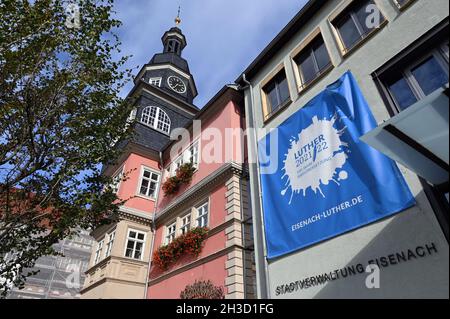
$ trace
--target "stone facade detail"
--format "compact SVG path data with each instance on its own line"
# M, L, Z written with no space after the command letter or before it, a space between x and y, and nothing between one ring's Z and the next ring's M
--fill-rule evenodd
M226 244L226 248L233 248L227 255L226 268L227 272L227 276L225 280L226 294L226 299L251 299L256 297L254 284L255 280L255 265L253 251L253 240L250 227L251 213L249 207L248 184L248 180L244 177L234 173L225 183L227 190L225 194L227 215L226 220L233 223L224 230L227 237Z
M86 278L84 286L81 291L83 299L112 298L131 298L140 299L144 297L146 279L150 254L150 244L153 236L150 225L150 219L148 219L128 213L120 212L120 221L115 224L109 225L105 227L96 229L92 234L97 241L105 237L108 232L115 231L115 238L112 246L111 255L94 264L94 260L95 250L93 250L90 263L91 267L86 272ZM137 230L146 233L144 248L144 254L142 260L131 259L124 256L124 248L126 243L127 235L129 229Z

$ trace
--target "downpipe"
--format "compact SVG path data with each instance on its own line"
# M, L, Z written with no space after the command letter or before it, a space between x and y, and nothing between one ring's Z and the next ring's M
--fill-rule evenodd
M158 189L157 195L155 200L155 204L154 209L151 220L151 227L152 237L150 249L150 253L147 272L146 275L145 287L144 294L144 300L148 299L149 281L149 276L152 263L153 253L156 234L155 218L156 216L159 199L160 192ZM162 153L160 150L159 155L159 160L161 168L161 179L160 184L162 181L164 169L163 164Z
M261 220L261 226L264 225L263 214L259 214L261 212L262 202L261 186L259 166L259 162L257 154L257 142L256 131L255 131L252 140L248 145L252 144L255 148L255 158L257 181L257 194L251 195L252 199L257 197L252 206L252 210L256 214L258 211L259 219L252 218L255 253L255 259L257 274L257 282L259 287L259 291L257 291L258 298L263 299L269 298L268 287L269 287L268 272L268 267L266 255L265 236L263 229L258 229L258 225L257 221ZM253 126L252 130L256 130L256 121L251 110L254 106L254 101L253 88L250 81L247 80L245 72L242 75L242 79L246 86L240 89L250 88L250 105L248 108L248 112L246 112L246 116L250 116L249 121ZM262 253L263 264L263 268L261 268L259 261ZM261 240L255 240L255 236L261 237ZM250 162L249 167L250 169ZM252 213L253 218L253 212Z

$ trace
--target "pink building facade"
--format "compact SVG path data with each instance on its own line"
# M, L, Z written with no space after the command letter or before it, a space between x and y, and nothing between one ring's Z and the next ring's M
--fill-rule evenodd
M116 164L106 166L103 173L115 179L114 187L118 197L127 201L120 207L119 220L94 230L91 234L97 242L93 248L84 286L81 292L82 298L179 298L182 291L196 282L209 282L222 291L225 298L254 298L256 289L251 217L248 183L244 105L242 93L235 87L225 86L200 110L192 102L197 94L194 78L190 73L187 61L182 58L182 51L186 45L186 40L178 26L167 31L162 38L164 48L162 53L155 54L136 76L134 86L129 95L135 102L135 109L130 116L129 125L133 125L135 133L133 137L118 144L123 152ZM194 252L188 250L168 265L160 265L159 252L169 249L198 230L205 232L200 247ZM189 180L184 180L176 192L169 194L164 185L175 177L180 167L192 167Z
M179 298L181 292L188 285L198 281L212 281L215 286L223 287L227 298L255 298L255 279L251 232L251 216L248 200L248 176L245 169L246 165L245 140L241 134L244 130L242 95L232 88L224 88L202 111L196 118L201 124L201 130L196 134L190 126L191 139L184 144L179 145L181 150L175 158L165 156L163 180L173 172L173 167L180 158L190 158L184 154L194 149L199 158L195 160L196 170L193 175L191 183L182 186L176 194L165 196L162 191L158 200L155 221L154 250L169 243L183 233L187 223L190 228L207 227L209 231L202 250L198 256L188 255L182 257L165 270L152 263L147 294L148 298ZM236 134L232 140L230 129Z

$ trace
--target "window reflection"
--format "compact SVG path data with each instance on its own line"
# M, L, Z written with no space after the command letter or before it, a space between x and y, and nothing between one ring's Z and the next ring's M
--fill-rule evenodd
M389 87L392 94L396 102L400 109L404 109L410 106L416 102L417 102L417 99L408 84L405 78L402 77L397 81Z
M425 95L428 95L437 89L448 83L448 76L438 62L434 56L432 56L418 66L411 70L411 72L414 77Z

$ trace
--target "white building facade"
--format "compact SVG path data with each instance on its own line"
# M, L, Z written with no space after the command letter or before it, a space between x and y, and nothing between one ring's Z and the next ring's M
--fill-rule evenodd
M325 1L311 0L304 7L243 73L237 81L245 90L246 115L247 126L267 129L249 136L250 162L256 163L257 142L269 131L277 127L314 97L348 70L352 72L377 122L382 123L439 88L448 84L448 21L449 3L445 0L426 1L422 0L337 0ZM416 201L414 206L397 214L275 259L269 260L267 255L258 164L250 164L251 197L252 201L257 268L258 296L262 298L449 298L448 213L448 185L431 185L411 171L401 165L399 167ZM363 267L369 261L379 265L379 288L370 287L371 273L367 273ZM333 279L319 284L318 275L329 274ZM362 23L367 16L376 13L369 20L374 24L367 26ZM405 261L401 256L408 256Z

